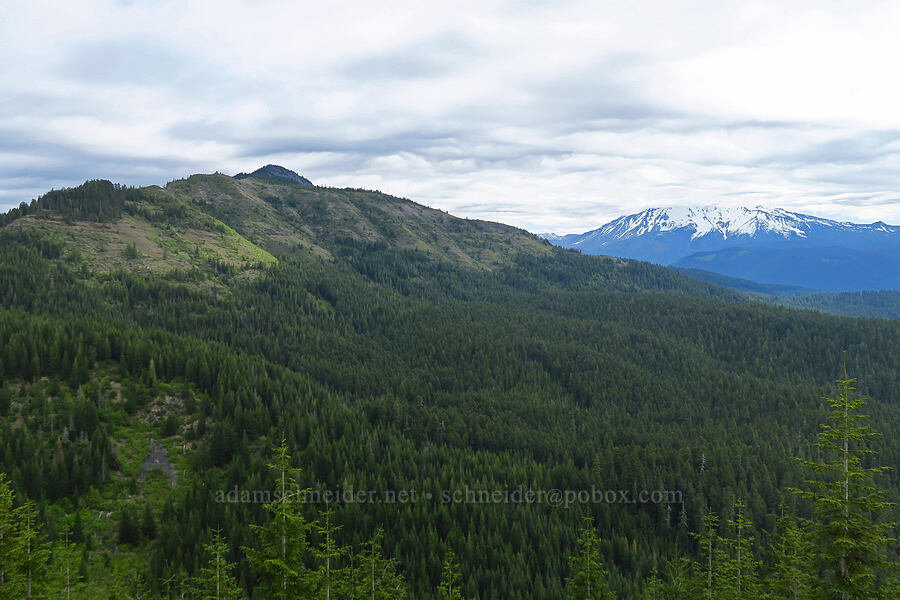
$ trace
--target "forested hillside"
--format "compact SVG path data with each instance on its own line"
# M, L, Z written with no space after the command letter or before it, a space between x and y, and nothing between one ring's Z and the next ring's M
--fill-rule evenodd
M75 564L81 597L179 597L177 591L209 574L209 557L223 556L243 593L255 598L278 597L263 563L270 515L279 505L240 500L241 491L276 490L291 461L298 486L316 491L372 491L365 501L298 504L308 548L296 550L311 573L361 569L366 556L393 559L410 598L452 597L447 581L466 599L563 598L577 586L578 556L595 547L612 590L622 599L650 594L668 559L702 558L704 519L717 512L730 536L738 529L769 574L774 536L783 513L810 518L814 502L791 492L811 476L794 457L818 462L824 455L813 443L830 410L822 400L841 373L842 350L880 436L872 441L874 464L900 465L900 322L843 318L747 302L742 295L653 265L563 251L511 226L462 219L380 193L203 174L159 188L132 189L97 180L74 190L55 191L0 218L0 441L0 472L7 474L12 507L33 501L35 530L51 547L42 584L59 591L59 568ZM469 501L465 491L614 491L615 501ZM889 470L875 479L890 501L900 499L900 473ZM620 502L644 492L679 492L658 502ZM404 490L405 500L383 501Z
M710 271L694 269L676 269L677 271L694 278L748 294L749 298L760 301L789 307L809 309L843 316L900 319L900 291L890 290L851 292L817 292L803 287L760 283L748 280L729 277Z

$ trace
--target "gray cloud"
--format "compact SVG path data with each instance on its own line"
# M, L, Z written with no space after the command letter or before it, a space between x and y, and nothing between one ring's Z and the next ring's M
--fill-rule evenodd
M120 40L89 41L77 45L60 60L57 70L59 76L74 81L107 84L144 85L158 85L170 82L182 71L189 62L184 56L180 56L165 47L149 41Z
M341 76L356 82L366 81L389 85L403 79L427 79L441 77L463 69L467 61L477 60L479 49L473 42L466 37L458 34L442 34L416 43L394 48L386 52L347 61L340 70Z
M0 208L15 205L49 189L100 177L131 184L161 183L196 172L239 172L273 161L302 172L316 183L376 188L466 216L495 218L540 231L580 232L625 212L660 204L762 203L832 211L848 218L899 220L900 130L890 78L874 77L871 56L845 43L840 58L829 55L832 32L877 44L885 57L900 51L896 36L872 33L886 18L877 5L858 10L851 23L838 5L821 8L821 32L803 30L805 6L762 10L752 31L733 8L700 0L687 8L651 2L627 8L575 0L553 4L508 2L451 6L351 4L341 9L283 2L261 6L223 0L218 11L140 1L88 0L85 6L44 14L36 8L14 6L0 30L9 52L0 67L0 171ZM847 96L832 86L835 79L867 91L865 97ZM817 52L835 60L824 77ZM793 57L790 70L783 64L785 54Z
M781 153L766 157L757 163L761 165L794 167L823 164L863 164L890 155L900 154L900 145L889 149L890 145L900 142L900 130L885 130L883 131L865 131L852 136L844 136L821 143L814 144L795 152Z

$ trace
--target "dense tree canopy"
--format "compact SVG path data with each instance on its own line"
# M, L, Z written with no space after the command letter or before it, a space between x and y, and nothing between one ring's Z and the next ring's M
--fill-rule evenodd
M584 517L593 518L592 560L606 569L609 588L621 598L638 598L653 572L657 588L697 585L711 547L723 589L752 589L754 569L793 590L791 558L803 546L780 515L814 519L814 504L787 492L809 478L792 456L819 463L827 459L815 436L830 412L821 402L844 349L882 437L872 441L883 464L900 464L900 323L841 318L748 303L738 295L651 265L555 250L518 232L432 213L404 220L387 210L408 205L383 195L351 190L253 188L256 204L226 200L233 184L213 179L172 185L176 192L125 189L101 182L50 195L5 219L0 235L0 467L17 499L33 501L37 534L55 544L69 518L81 523L76 570L94 592L107 572L120 588L162 594L194 582L205 587L217 563L254 599L274 591L276 537L264 497L241 502L241 493L279 490L278 470L267 468L283 442L300 490L309 488L309 501L291 508L300 536L291 568L317 589L362 589L367 565L378 564L386 583L402 575L410 598L437 597L449 548L459 563L457 592L466 599L565 598ZM168 259L145 246L131 262L84 242L73 227L118 228L127 217L130 230L147 228L146 239L176 239L187 220L220 241L242 235L241 253L258 243L278 261L264 265L213 255L209 245L172 247ZM889 501L898 499L900 475L890 470L877 478ZM325 492L364 491L366 501L322 501ZM150 460L157 444L173 464ZM711 512L721 516L713 531L703 520Z

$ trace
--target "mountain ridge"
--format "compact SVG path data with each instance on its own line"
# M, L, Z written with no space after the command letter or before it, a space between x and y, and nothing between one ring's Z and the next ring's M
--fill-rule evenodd
M896 288L900 269L890 258L900 252L900 227L878 221L868 224L837 221L778 208L705 206L652 208L618 218L600 227L583 233L561 236L542 234L544 238L555 245L579 250L588 254L602 254L688 268L698 268L733 277L761 282L808 287L824 291L843 291L867 289ZM719 264L710 256L739 247L756 252L760 259L755 265L745 261L738 267L732 259ZM803 247L805 271L786 263L789 259L769 250L796 251ZM844 275L873 270L873 266L886 269L884 284L875 276L849 283ZM841 274L829 269L841 254L851 258Z
M652 208L619 217L599 227L580 234L559 235L551 233L538 234L551 241L559 241L567 247L596 250L600 247L613 245L614 242L685 229L691 230L690 239L697 240L711 235L727 240L731 237L769 235L787 239L792 237L809 239L810 235L824 229L839 232L866 232L891 236L900 235L900 226L893 226L880 221L869 224L833 220L779 208L757 206L758 207L676 206Z
M552 245L521 229L499 223L454 217L448 213L376 191L330 188L254 176L235 178L216 173L195 175L170 182L164 187L131 188L103 180L88 181L77 187L51 191L0 216L0 231L66 239L66 252L74 252L89 268L105 271L121 269L163 272L180 269L207 268L210 261L221 262L241 270L252 270L300 250L333 260L348 245L388 245L477 270L494 270L509 262L519 252L541 256L552 252Z

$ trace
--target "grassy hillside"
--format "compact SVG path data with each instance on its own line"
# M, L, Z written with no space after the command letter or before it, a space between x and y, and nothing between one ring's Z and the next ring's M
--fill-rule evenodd
M510 255L520 252L542 255L550 253L549 245L524 231L495 223L459 219L444 212L380 193L360 190L326 188L288 184L254 177L238 180L222 175L196 175L187 179L170 183L165 190L189 200L196 206L233 226L246 237L264 247L283 252L304 245L327 257L345 239L368 244L384 243L402 249L419 251L431 257L466 266L487 269L494 268L508 262Z
M93 272L109 272L122 269L162 273L204 266L212 261L242 268L252 268L272 263L276 260L266 251L253 244L226 224L181 198L157 187L136 190L119 188L107 182L88 182L81 189L50 192L20 214L18 209L6 217L8 221L2 232L6 239L37 239L55 242L70 262L82 264ZM79 207L80 195L103 198L100 202L111 206L109 213L102 215L91 207L84 209Z
M149 588L163 594L167 582L196 573L212 528L223 528L242 584L251 591L259 579L239 548L259 544L249 525L266 519L259 504L217 502L217 491L271 489L275 482L266 466L283 434L298 464L301 485L329 490L430 491L434 500L453 490L678 490L684 502L536 504L451 502L355 503L334 506L340 543L358 548L379 525L386 529L385 552L399 560L413 598L434 598L445 553L451 547L460 559L464 591L468 598L563 598L567 563L583 515L595 517L613 586L623 598L636 598L650 570L674 552L697 553L692 537L708 507L726 515L737 498L745 498L761 552L788 486L801 485L804 476L792 456L815 457L810 445L827 413L819 398L830 390L844 348L880 431L879 456L887 465L900 462L900 323L841 318L746 302L744 296L652 265L562 251L514 227L456 218L385 194L205 175L137 191L101 182L50 194L2 219L0 230L0 371L3 375L0 465L19 494L39 502L49 538L57 539L65 515L80 515L89 541L79 542L87 585L96 591L105 585L100 573L140 573ZM894 499L900 497L900 476L892 471L880 481ZM152 520L146 531L121 525ZM310 519L324 506L308 505Z

